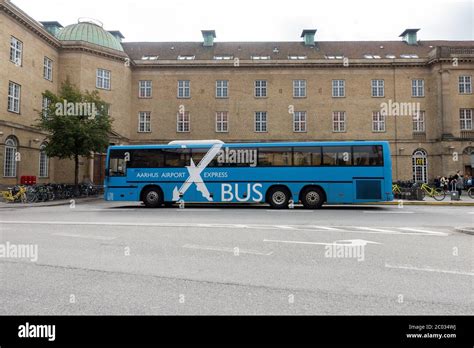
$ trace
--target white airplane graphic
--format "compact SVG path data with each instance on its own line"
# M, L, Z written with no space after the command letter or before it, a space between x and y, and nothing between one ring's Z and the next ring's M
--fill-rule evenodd
M186 194L185 193L193 183L196 185L198 191L201 192L203 197L209 201L213 201L208 190L201 177L201 173L218 153L221 149L223 145L222 143L217 143L219 144L214 144L211 148L202 159L196 167L195 163L191 157L190 166L186 166L189 176L187 179L179 189L176 186L173 191L173 201L178 201L182 195Z

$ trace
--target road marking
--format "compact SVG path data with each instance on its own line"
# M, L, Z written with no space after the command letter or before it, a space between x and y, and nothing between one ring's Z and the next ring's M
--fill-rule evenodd
M266 212L280 213L284 212L289 213L295 212L302 213L312 213L315 212L310 210L306 210L300 209L302 210L288 209L284 210L278 209L267 209Z
M306 227L310 227L312 228L325 230L332 231L341 231L341 229L339 228L330 227L326 226L308 226Z
M113 240L117 238L118 237L111 237L95 235L86 235L67 233L52 233L52 235L59 236L70 237L87 239L102 240Z
M361 227L353 226L352 228L358 229L366 231L380 232L385 233L397 233L396 231L389 230L377 228L365 227ZM399 233L401 232L397 232Z
M417 232L429 234L440 235L449 235L446 233L442 232L432 231L422 230L417 228L401 227L398 229L403 230L404 230L412 232Z
M370 214L412 214L415 212L409 211L363 211L363 213Z
M297 244L318 245L331 246L335 245L350 246L360 246L360 245L364 246L368 244L381 244L381 243L364 240L360 239L348 240L338 240L333 242L327 243L329 242L314 242L298 241L294 241L274 240L264 239L263 242L285 243L290 244Z
M228 247L207 246L203 245L186 244L182 246L184 248L201 250L212 251L218 251L234 253L243 254L261 255L265 256L269 256L273 254L273 251L266 253L254 250L241 249L237 247L232 248Z
M463 275L474 276L474 272L455 271L451 270L445 270L430 268L429 267L421 268L408 265L391 265L386 263L385 266L387 268L398 269L402 269L419 271L434 272L452 274Z
M179 208L177 209L173 209L176 211L180 211L197 212L212 212L221 211L221 209L207 208Z
M272 226L280 229L293 230L297 229L295 227L284 225L274 225Z

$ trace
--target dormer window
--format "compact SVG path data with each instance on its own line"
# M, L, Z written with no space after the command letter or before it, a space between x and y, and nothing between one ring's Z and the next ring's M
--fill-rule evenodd
M177 58L177 60L194 60L195 58L195 56L193 55L179 55Z
M364 56L365 59L381 59L381 56L380 55L366 54Z
M385 57L389 59L394 59L397 57L395 55L391 54L387 54Z
M303 60L307 59L307 56L291 55L287 57L289 58L287 59L292 60Z
M269 60L271 59L270 56L262 56L252 55L251 58L253 60Z
M145 55L143 56L142 56L141 60L156 60L160 57L158 56L149 55Z
M217 55L212 59L217 60L232 60L234 57L231 55Z
M415 54L401 54L400 57L404 59L414 59L419 58L419 56Z

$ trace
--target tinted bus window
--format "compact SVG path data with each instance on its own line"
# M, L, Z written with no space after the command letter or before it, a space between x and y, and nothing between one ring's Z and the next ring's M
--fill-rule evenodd
M294 166L317 166L321 165L321 147L293 147L293 156Z
M379 145L374 146L353 146L354 165L359 166L383 166L383 147Z
M125 176L126 174L126 167L125 154L126 152L130 153L129 151L125 150L113 150L110 152L109 163L109 173L108 171L109 176Z
M197 166L208 152L209 152L210 148L193 148L191 151L191 155L194 162L196 166ZM216 164L216 158L214 157L209 163L207 166L210 167L214 167ZM189 165L189 164L190 163L186 164Z
M323 165L340 166L351 166L351 146L336 146L334 147L323 147Z
M191 155L190 149L163 149L163 150L165 154L165 167L184 167L190 165L190 161Z
M290 147L270 147L266 148L258 148L258 166L292 166L292 151Z
M164 152L160 149L137 149L139 150L134 150L130 152L130 161L128 165L129 168L157 168L164 167Z

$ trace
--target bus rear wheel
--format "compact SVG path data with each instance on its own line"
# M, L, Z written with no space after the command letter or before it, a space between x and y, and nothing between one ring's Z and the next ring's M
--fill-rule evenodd
M163 198L162 193L160 189L156 187L152 187L145 189L145 190L142 195L145 206L149 208L156 208L160 206L163 202Z
M301 199L303 206L307 209L317 209L321 207L324 201L324 194L322 190L316 187L315 188L309 187L305 189L304 189L301 195Z
M271 188L267 195L270 206L275 209L283 209L287 208L289 203L290 197L290 191L284 187L273 187L275 188Z

